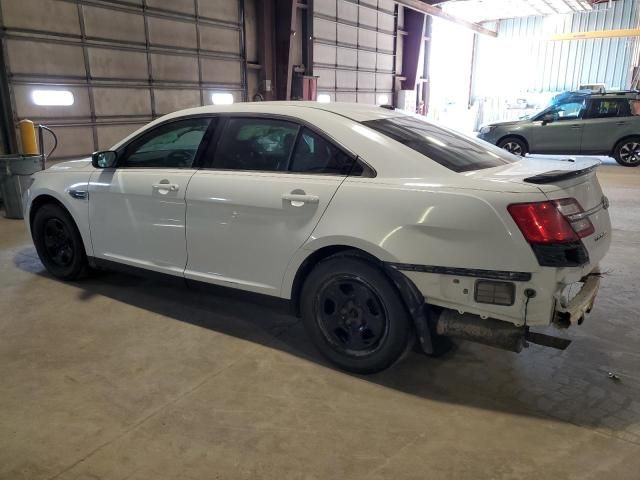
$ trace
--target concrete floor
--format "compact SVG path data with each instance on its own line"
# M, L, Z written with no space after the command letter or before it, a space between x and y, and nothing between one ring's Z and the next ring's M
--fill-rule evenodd
M0 219L0 479L232 479L257 478L298 479L581 479L636 479L640 468L640 295L640 170L604 165L598 173L612 204L614 243L603 267L607 274L595 310L585 324L568 332L574 342L565 353L533 346L519 355L465 343L440 360L412 354L393 369L371 377L354 376L329 368L306 339L300 323L269 302L256 303L237 293L205 294L174 285L110 272L80 283L62 283L46 275L19 221ZM607 378L612 370L620 380Z

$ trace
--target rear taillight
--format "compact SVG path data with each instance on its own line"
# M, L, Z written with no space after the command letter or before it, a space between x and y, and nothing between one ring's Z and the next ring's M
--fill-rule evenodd
M559 200L540 202L513 204L508 206L508 211L529 243L543 244L564 243L574 242L593 233L594 227L578 202L573 197Z

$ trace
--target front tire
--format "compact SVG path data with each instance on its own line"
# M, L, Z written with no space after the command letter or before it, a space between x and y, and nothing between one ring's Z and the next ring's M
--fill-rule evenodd
M45 204L36 211L32 226L32 235L37 252L41 261L50 274L63 280L75 280L83 276L88 270L87 258L81 236L70 214L63 208L54 204Z
M521 139L517 137L506 137L499 142L497 146L501 148L506 150L515 155L524 157L528 153L528 149L526 143Z
M618 143L614 151L614 159L621 165L627 167L636 167L640 165L640 137L631 137Z
M407 349L411 336L411 322L403 301L394 287L382 270L365 259L342 254L320 262L310 273L303 286L301 298L301 311L304 325L318 349L332 363L343 369L354 373L367 374L381 371L393 365Z

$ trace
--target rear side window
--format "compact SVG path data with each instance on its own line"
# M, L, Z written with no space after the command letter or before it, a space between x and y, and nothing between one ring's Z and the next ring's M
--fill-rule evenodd
M632 115L631 102L627 99L610 99L607 98L603 99L598 99L592 100L589 108L588 117L591 118L605 118L626 117Z
M345 175L349 174L353 166L354 160L325 139L306 128L304 128L298 139L292 161L290 170L294 172L303 173L318 173L340 175Z
M441 127L436 126L423 120L409 116L401 116L363 122L364 125L414 150L449 169L458 172L463 172L500 166L518 161L518 157L487 143Z
M228 120L220 138L216 152L213 167L221 169L272 171L286 171L298 131L299 126L291 122L278 120L254 118L233 118Z

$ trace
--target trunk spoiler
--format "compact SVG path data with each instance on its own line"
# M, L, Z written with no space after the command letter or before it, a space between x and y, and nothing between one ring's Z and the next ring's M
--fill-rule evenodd
M600 164L596 164L586 168L575 170L554 170L538 174L524 179L524 182L536 184L546 184L579 177L588 174L597 168Z

